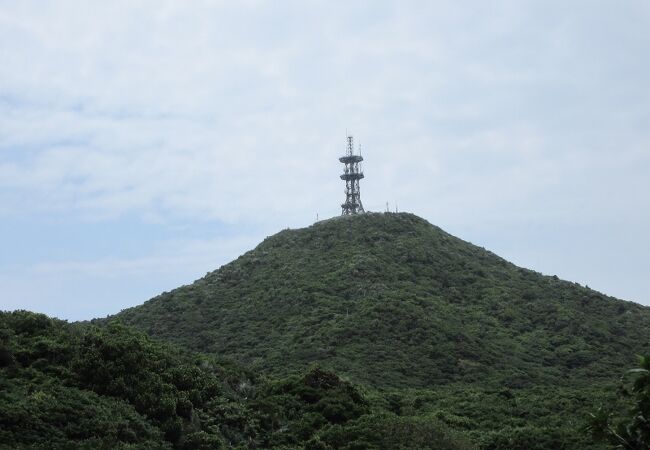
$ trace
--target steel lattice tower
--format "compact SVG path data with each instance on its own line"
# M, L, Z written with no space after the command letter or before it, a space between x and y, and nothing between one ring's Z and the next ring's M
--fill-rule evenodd
M345 203L341 204L342 210L342 215L351 215L365 212L360 198L360 189L359 185L360 179L364 178L364 175L360 168L360 164L363 159L362 155L353 155L353 136L347 136L347 148L346 155L338 159L345 165L344 173L339 177L346 182L346 187L345 191L346 197Z

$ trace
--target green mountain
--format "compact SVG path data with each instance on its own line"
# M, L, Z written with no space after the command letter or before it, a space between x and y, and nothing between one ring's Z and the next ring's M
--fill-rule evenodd
M635 364L635 354L648 353L650 341L650 309L634 303L621 301L575 284L518 267L484 249L460 240L412 214L386 213L337 218L323 221L303 229L285 230L263 241L258 247L190 285L163 294L140 306L120 312L115 318L148 334L192 350L227 356L265 373L281 375L297 372L316 361L357 383L383 389L428 388L468 382L496 388L522 389L542 386L573 387L615 380L621 368Z
M647 448L647 360L643 360L633 387L615 391L626 368L635 366L635 354L649 354L650 309L608 297L584 287L516 267L496 255L454 237L411 214L366 214L324 221L304 229L282 231L243 256L192 284L162 295L107 320L70 324L26 311L0 312L0 448L126 448L328 450L438 449L527 450L605 449L607 444L594 442L587 429L627 448ZM633 405L629 392L641 400Z

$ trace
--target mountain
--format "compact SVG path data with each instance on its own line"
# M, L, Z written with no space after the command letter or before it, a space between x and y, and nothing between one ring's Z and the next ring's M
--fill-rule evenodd
M285 230L265 240L253 250L195 282L163 294L135 308L125 310L112 318L188 349L230 357L258 371L280 376L296 372L315 362L335 371L351 381L381 389L422 389L468 383L492 388L531 389L541 386L570 387L612 382L623 368L635 364L635 354L647 354L650 344L650 309L631 302L617 300L580 285L518 267L488 251L457 238L413 214L373 213L321 221L305 229Z
M387 213L331 219L304 229L282 231L243 256L201 279L107 319L72 324L25 311L0 312L0 448L123 448L327 450L437 449L442 450L563 450L608 448L605 441L628 448L647 448L648 357L619 386L622 373L635 364L635 353L648 354L650 309L615 299L578 285L517 267L490 252L452 236L414 215Z

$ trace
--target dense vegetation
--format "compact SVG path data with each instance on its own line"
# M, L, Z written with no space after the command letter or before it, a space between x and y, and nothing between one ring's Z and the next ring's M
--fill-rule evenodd
M273 374L289 374L317 361L356 382L384 388L424 388L459 382L519 389L543 385L569 386L612 381L612 374L634 363L634 355L650 351L650 309L630 302L619 301L578 285L516 267L496 255L454 237L412 214L368 214L324 221L304 229L283 231L265 240L257 248L190 285L163 294L138 307L123 311L117 318L156 337L171 341L193 350L224 355Z
M619 399L624 400L615 406L611 405L602 406L592 413L587 427L597 439L611 443L616 448L635 450L650 450L650 358L643 356L639 356L639 367L629 370L622 379L622 385L618 391Z
M650 368L644 359L633 384L617 390L620 374L634 363L635 354L650 354L650 309L618 300L578 285L516 267L492 253L458 239L411 214L370 214L324 221L305 229L284 231L263 241L257 248L199 280L95 324L70 324L28 312L0 313L0 444L13 448L258 448L323 450L346 449L480 449L484 450L599 449L614 445L646 450L648 435Z
M328 449L435 448L453 450L470 448L468 441L441 421L399 416L370 402L357 388L330 372L314 367L301 374L278 380L262 379L234 365L196 354L182 352L172 346L155 342L142 334L116 324L103 328L62 322L37 314L20 311L0 314L0 448L145 448L214 449L225 448Z

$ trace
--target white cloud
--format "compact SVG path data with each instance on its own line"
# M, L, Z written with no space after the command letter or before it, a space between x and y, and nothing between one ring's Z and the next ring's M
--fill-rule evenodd
M37 212L96 222L135 214L145 221L206 220L254 225L267 230L308 223L318 211L321 217L337 214L342 196L337 155L343 150L346 127L362 142L367 176L362 185L363 201L369 209L383 210L386 200L452 229L471 232L476 222L484 225L483 245L499 242L504 233L533 221L558 226L558 233L574 233L572 227L594 223L645 224L649 223L650 157L647 123L650 116L650 66L645 55L650 44L650 5L640 2L501 1L495 2L212 2L151 1L79 2L0 2L0 215L19 217ZM637 255L630 265L648 264ZM648 290L639 280L639 293ZM643 232L638 241L649 242Z

